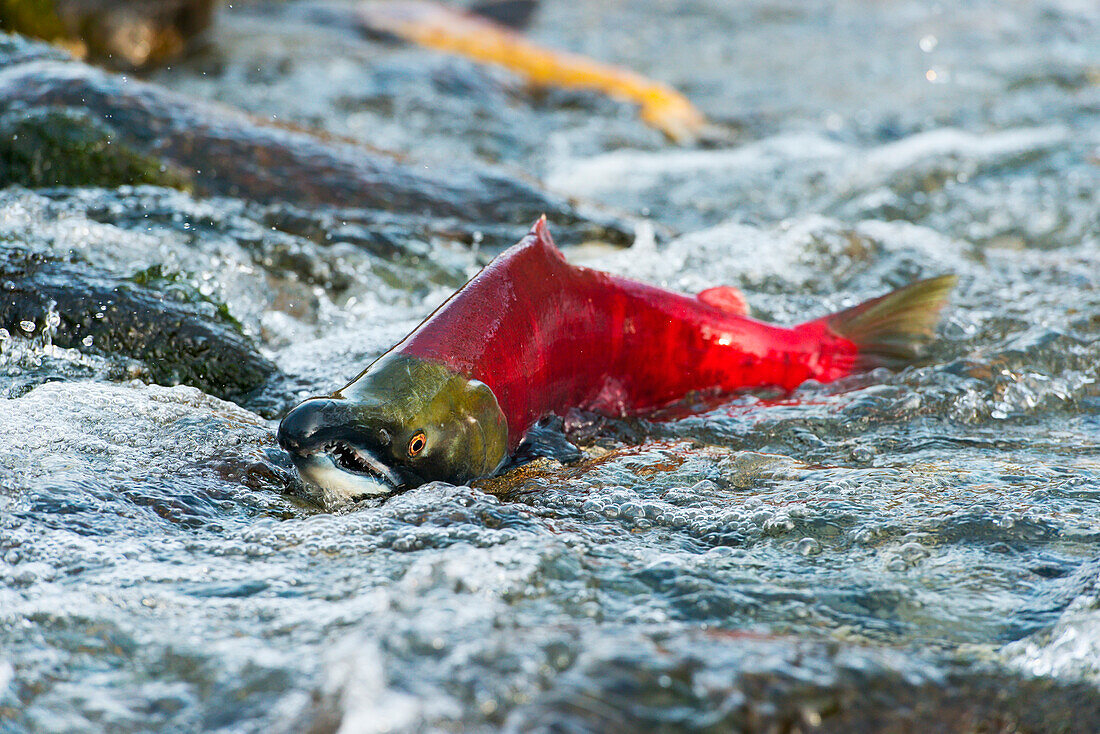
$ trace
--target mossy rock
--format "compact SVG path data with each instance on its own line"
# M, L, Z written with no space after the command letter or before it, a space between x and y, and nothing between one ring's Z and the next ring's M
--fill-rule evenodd
M90 186L113 187L124 185L150 184L189 190L189 183L178 169L120 143L109 126L84 112L73 110L39 110L27 112L12 112L0 117L0 186L16 184L31 188L62 186Z
M157 86L92 69L76 62L23 63L32 51L23 42L9 51L0 40L0 96L8 130L0 128L0 144L0 185L13 179L28 186L62 182L87 183L95 172L101 185L153 181L184 188L190 181L197 196L229 196L266 205L286 204L307 209L327 207L405 216L407 221L433 222L438 230L441 219L462 223L459 231L476 231L486 249L511 245L526 225L546 213L563 242L601 241L628 245L633 239L634 223L615 214L591 212L508 171L471 162L431 168L357 144L265 123L218 105L207 104ZM13 130L42 136L28 145L10 140ZM77 164L63 160L72 154Z
M79 261L65 262L11 243L0 246L0 326L12 333L38 335L48 331L53 345L109 356L123 356L143 362L150 380L163 385L187 384L224 399L240 401L277 371L275 365L262 356L223 307L178 284L164 289L164 278L148 276L124 279Z

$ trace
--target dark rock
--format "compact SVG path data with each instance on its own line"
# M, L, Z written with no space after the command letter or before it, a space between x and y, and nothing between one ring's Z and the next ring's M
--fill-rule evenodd
M239 400L275 372L275 366L258 352L223 309L201 298L155 284L155 274L125 280L78 262L61 262L17 246L9 246L0 252L0 324L11 332L26 335L46 335L57 346L110 356L121 355L143 361L150 380L163 385L187 384L224 399Z
M365 146L260 122L240 113L217 105L199 103L147 83L124 79L76 62L56 60L29 60L26 43L0 39L0 114L31 116L44 114L43 110L68 110L104 121L103 133L135 155L155 159L201 195L226 195L268 203L365 208L474 223L506 222L523 227L545 212L565 240L598 239L626 245L633 237L632 229L610 215L581 213L572 203L497 169L471 163L431 170Z
M540 3L535 0L481 0L470 6L470 12L487 18L503 25L519 30L527 28L530 24L533 15Z
M153 157L141 154L116 141L111 129L104 123L91 117L85 111L37 109L27 113L10 113L0 116L0 186L17 184L33 188L59 186L96 186L113 187L129 184L150 184L186 188L186 179Z
M898 653L826 643L787 643L746 634L715 632L709 652L699 649L688 655L676 654L677 641L668 641L674 651L661 651L657 663L629 649L609 657L582 653L580 665L562 675L540 700L513 712L505 731L704 732L1019 732L1094 732L1100 725L1100 695L1087 683L1031 677L1003 669L982 666L937 668L915 657L908 670Z

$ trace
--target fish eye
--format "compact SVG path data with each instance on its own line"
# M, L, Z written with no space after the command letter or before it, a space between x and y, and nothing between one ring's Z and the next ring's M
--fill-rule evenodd
M426 435L422 431L415 434L410 441L408 447L408 455L413 458L423 451L426 445Z

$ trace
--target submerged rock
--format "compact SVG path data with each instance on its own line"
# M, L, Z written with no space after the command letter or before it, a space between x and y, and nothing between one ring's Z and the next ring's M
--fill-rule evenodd
M10 246L0 251L0 324L10 332L27 336L41 335L62 348L79 348L89 353L129 357L143 361L149 380L165 385L189 384L221 398L240 399L276 371L273 363L261 356L226 312L196 294L164 288L152 276L126 280L79 262L62 262L20 247Z
M213 0L14 0L0 0L0 29L18 32L60 44L76 54L116 68L135 69L162 64L181 55L194 37L210 25L215 4Z
M125 155L158 160L167 170L172 169L200 195L230 195L263 203L285 202L307 206L357 207L449 218L469 222L530 222L545 213L570 235L626 243L633 237L620 222L606 215L581 213L572 203L501 171L471 163L434 171L368 147L263 123L227 108L198 103L155 86L102 72L73 61L35 59L22 41L0 41L0 111L30 117L59 109L105 121L95 128L125 148ZM61 161L39 160L39 167L63 169ZM73 150L60 147L58 153L68 157Z
M720 631L695 638L637 640L616 650L605 644L584 647L576 664L530 706L519 708L507 719L506 731L585 730L613 731L868 732L898 732L924 729L941 732L991 732L1094 731L1100 724L1097 692L1088 684L1029 678L979 666L955 671L934 666L914 656L856 646L786 640L745 633Z

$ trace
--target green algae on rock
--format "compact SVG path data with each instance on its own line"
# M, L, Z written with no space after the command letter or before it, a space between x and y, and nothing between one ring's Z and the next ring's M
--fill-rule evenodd
M265 381L276 369L240 331L240 326L216 305L196 295L182 297L168 289L152 287L148 279L122 279L83 263L55 260L22 247L9 245L0 251L0 277L5 285L0 301L0 325L15 334L47 336L53 344L65 348L79 348L88 353L124 356L142 361L150 381L164 385L187 384L224 399L239 400Z
M112 144L161 162L203 196L230 196L262 203L287 203L310 207L352 207L437 217L485 225L486 240L493 236L492 223L530 221L545 213L573 240L597 239L627 245L633 240L633 224L621 218L595 209L588 210L541 188L538 184L500 169L470 161L460 166L429 167L363 145L262 122L229 108L194 100L147 83L104 72L74 61L42 60L31 44L0 39L0 111L28 117L59 109L110 121Z
M16 184L32 188L60 186L92 186L113 187L121 185L152 184L187 190L189 185L183 173L153 157L136 151L118 140L110 125L83 111L68 109L38 109L28 112L8 113L0 117L0 186Z

